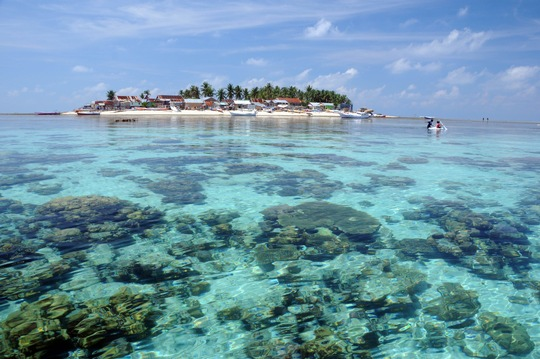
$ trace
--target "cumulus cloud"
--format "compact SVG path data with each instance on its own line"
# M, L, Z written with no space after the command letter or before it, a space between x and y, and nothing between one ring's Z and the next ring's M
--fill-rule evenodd
M318 21L314 26L306 28L304 31L305 36L308 38L320 38L332 34L339 34L337 27L332 27L332 23L323 18Z
M442 99L457 98L460 94L459 88L457 86L453 86L449 89L442 89L435 92L433 96L436 99Z
M448 73L446 77L442 81L445 83L453 85L462 85L474 83L478 76L478 75L467 71L465 67L461 67Z
M413 63L405 58L401 58L386 66L391 72L397 74L414 70L417 71L429 72L433 72L439 70L441 66L439 63L433 63L435 62L425 64L417 63Z
M72 72L80 73L84 73L91 72L92 70L92 69L82 65L77 65L72 68Z
M468 10L469 10L468 6L466 6L464 7L459 9L458 13L458 17L464 17L468 14Z
M339 72L331 74L319 76L312 81L310 85L315 88L322 88L335 90L339 88L344 86L346 83L357 75L358 71L354 68L350 68L344 72Z
M249 58L246 62L247 65L254 66L265 66L267 63L267 61L263 59L259 58L260 59L253 58Z
M510 90L526 90L531 91L534 89L534 85L531 82L537 78L537 76L540 72L540 66L516 66L508 69L501 73L497 77L498 81L502 87L504 87Z
M129 95L136 96L140 95L140 94L143 90L139 89L141 88L133 87L126 87L120 89L116 92L117 94L122 95L128 96Z
M474 51L480 48L484 43L490 39L491 35L485 32L473 32L469 29L461 30L452 30L445 38L416 46L409 46L410 53L419 56L435 56Z

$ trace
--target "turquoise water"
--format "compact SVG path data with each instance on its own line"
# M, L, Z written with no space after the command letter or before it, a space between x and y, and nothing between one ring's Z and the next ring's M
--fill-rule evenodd
M181 117L123 120L61 116L0 116L0 240L0 322L5 343L0 353L45 353L46 357L204 358L397 358L540 357L539 295L540 155L540 126L531 122L445 121L448 131L428 134L424 121L405 119L342 120L338 119L190 118ZM59 307L44 305L44 298L64 298ZM120 292L130 294L120 299L122 310L112 306Z

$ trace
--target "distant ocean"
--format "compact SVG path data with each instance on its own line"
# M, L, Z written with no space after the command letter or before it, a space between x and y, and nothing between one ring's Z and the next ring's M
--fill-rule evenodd
M1 115L0 128L0 357L87 358L396 358L540 357L540 125L534 122L469 121L445 120L446 131L430 132L422 119L374 119L370 120L159 117L124 120L68 116Z

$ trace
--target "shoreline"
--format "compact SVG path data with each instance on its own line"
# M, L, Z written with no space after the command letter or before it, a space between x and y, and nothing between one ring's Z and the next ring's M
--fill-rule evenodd
M169 110L121 110L119 111L101 111L99 115L78 115L75 111L64 112L60 114L64 115L87 116L120 117L125 116L145 117L178 116L211 117L236 117L241 118L245 117L249 118L253 117L264 118L288 118L292 117L311 118L333 118L340 119L341 117L338 112L326 111L317 112L295 111L275 111L271 112L263 111L257 111L255 115L233 115L231 111L201 110L181 110L177 111ZM367 119L401 118L400 116L384 115L386 116L373 116Z
M165 110L155 111L149 110L145 111L137 110L127 110L125 111L107 111L101 112L100 116L161 116L166 115L171 116L203 116L212 117L216 116L231 117L335 117L340 118L339 113L327 112L314 113L302 112L298 112L278 111L272 112L258 111L255 116L243 115L237 116L228 111L202 110L179 110L181 111Z

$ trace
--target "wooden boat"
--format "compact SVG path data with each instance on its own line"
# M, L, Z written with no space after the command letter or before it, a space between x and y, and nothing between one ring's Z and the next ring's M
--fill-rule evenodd
M100 115L100 111L87 109L81 109L74 111L78 114L76 115L94 115L92 116Z

